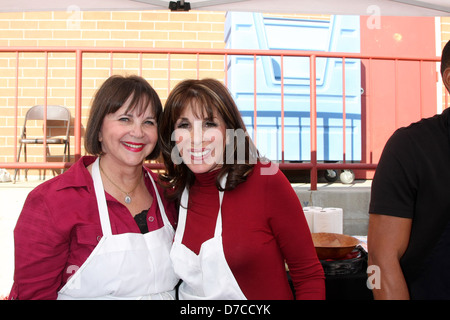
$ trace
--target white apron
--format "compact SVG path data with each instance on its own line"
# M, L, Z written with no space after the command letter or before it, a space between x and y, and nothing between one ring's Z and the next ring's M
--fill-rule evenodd
M170 255L176 275L183 280L179 288L179 300L186 300L204 299L219 300L242 300L246 299L226 261L223 248L222 237L222 221L221 208L224 192L219 192L220 205L215 230L214 237L204 242L201 246L198 256L181 242L183 238L187 216L188 192L186 188L182 195L179 215L179 219L174 241ZM222 186L226 180L225 176L221 182Z
M92 173L99 211L103 236L93 251L81 267L71 276L66 284L58 293L58 299L152 299L159 300L176 298L174 288L179 281L174 272L170 258L170 251L173 240L174 230L167 217L160 197L153 178L149 175L153 185L164 226L157 230L143 234L138 233L112 234L104 190L99 170L99 158L93 164Z

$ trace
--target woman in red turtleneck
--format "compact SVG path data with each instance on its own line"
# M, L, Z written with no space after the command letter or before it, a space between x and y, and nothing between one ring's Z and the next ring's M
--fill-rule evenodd
M297 196L289 183L275 164L262 162L247 133L239 112L228 90L216 79L186 80L177 85L168 97L160 127L163 156L168 171L162 178L169 192L180 204L179 220L171 255L175 271L183 281L179 288L179 299L290 299L294 298L288 282L285 267L286 261L293 282L296 299L325 299L324 273L314 249L309 229Z

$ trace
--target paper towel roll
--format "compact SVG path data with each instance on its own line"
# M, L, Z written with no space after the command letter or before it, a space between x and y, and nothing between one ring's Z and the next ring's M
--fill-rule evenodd
M322 210L314 212L313 225L313 233L323 232L332 233L336 233L343 234L343 212L342 208L323 208Z
M305 210L320 210L324 209L322 207L314 206L307 206L302 208Z
M326 211L324 210L314 211L314 222L313 231L314 233L325 232L329 233L333 231L334 230L333 225L332 216Z
M343 209L341 208L326 208L324 209L332 215L333 225L333 233L343 234Z
M310 231L310 232L314 232L314 216L315 212L322 210L322 207L321 207L308 206L303 208L303 211L309 227Z

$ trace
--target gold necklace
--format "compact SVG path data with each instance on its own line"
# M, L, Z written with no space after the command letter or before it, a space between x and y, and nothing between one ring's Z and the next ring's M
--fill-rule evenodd
M118 185L114 183L104 171L101 166L99 161L99 167L101 171L108 180L119 190L126 195L124 199L125 203L127 204L131 203L132 198L131 198L130 194L135 191L136 187L137 188L141 181L142 177L142 174L141 177L137 183L131 191L127 192L121 189Z

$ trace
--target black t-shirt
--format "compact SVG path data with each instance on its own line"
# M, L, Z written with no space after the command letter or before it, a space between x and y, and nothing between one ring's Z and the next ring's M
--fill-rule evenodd
M148 210L144 210L138 214L137 213L134 217L134 219L138 226L142 234L148 233L149 231L147 223L147 218Z
M442 270L447 267L450 271L450 230L444 232L450 219L450 167L449 108L441 114L422 120L407 127L398 129L387 142L379 162L373 181L369 212L373 214L380 214L413 219L410 239L408 247L401 260L401 266L410 290L411 297L423 299L430 297L450 297L450 272ZM449 243L448 248L444 243ZM431 282L439 282L439 285Z

